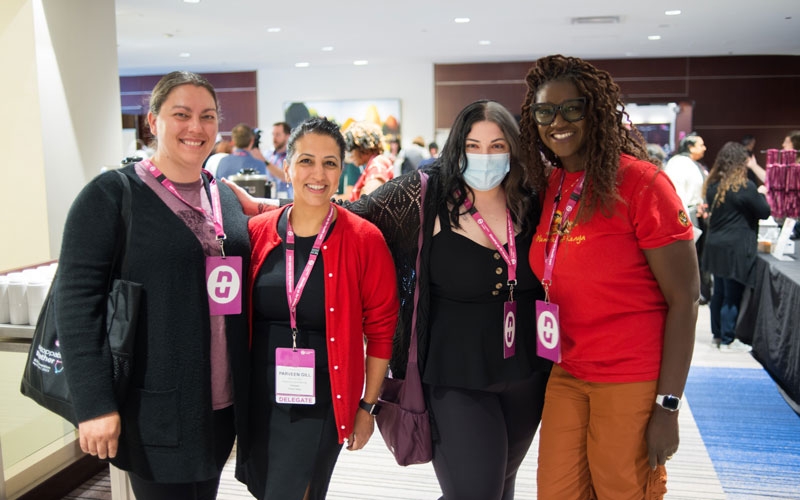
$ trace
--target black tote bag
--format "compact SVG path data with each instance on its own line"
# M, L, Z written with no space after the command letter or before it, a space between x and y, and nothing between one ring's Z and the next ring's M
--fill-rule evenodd
M42 307L34 332L21 383L21 393L45 408L57 414L77 426L77 421L64 371L69 368L63 365L55 318L55 302L57 298L54 292L56 276ZM119 171L123 186L123 194L121 215L126 228L126 240L121 257L121 278L113 280L107 297L106 316L107 341L111 353L111 365L115 397L118 403L123 403L129 385L133 366L132 358L142 289L142 285L125 280L128 273L127 256L131 230L131 190L127 176Z

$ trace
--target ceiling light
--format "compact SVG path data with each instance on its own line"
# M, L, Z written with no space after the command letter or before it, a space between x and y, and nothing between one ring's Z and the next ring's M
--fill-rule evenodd
M491 41L489 40L481 40L477 42L479 43L477 44L485 46L491 45Z
M306 62L297 62L299 63L295 63L295 67L299 68L303 68L311 66L310 65L310 63Z
M575 17L571 19L571 24L616 24L620 23L620 16L586 16L584 17Z
M353 64L357 66L361 66L368 65L368 61L366 60L355 60Z
M463 17L459 18L455 18L454 21L456 23L468 23L470 22L470 18L466 17Z
M681 14L681 10L667 10L666 12L665 10L665 15L670 16L680 15Z
M195 4L200 3L200 0L182 0L185 2L183 3Z
M281 28L277 27L271 27L267 29L268 34L269 33L277 33L281 31Z
M325 52L329 52L334 50L334 47L332 46L325 46L324 48L323 46L321 50Z
M659 35L649 35L648 38L648 40L654 41L656 40L660 40L661 38L661 36Z
M188 52L183 52L179 54L179 57L183 58L187 58L191 56L192 55Z

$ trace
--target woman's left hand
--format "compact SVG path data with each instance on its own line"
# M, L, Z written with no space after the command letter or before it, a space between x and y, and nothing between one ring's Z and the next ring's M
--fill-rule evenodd
M648 448L649 463L652 469L655 469L657 465L663 465L677 452L679 445L679 435L678 412L672 413L660 407L654 407L646 432L646 440Z
M359 409L357 411L354 426L354 431L348 437L348 442L347 449L351 451L360 450L366 445L374 431L374 417L365 411Z

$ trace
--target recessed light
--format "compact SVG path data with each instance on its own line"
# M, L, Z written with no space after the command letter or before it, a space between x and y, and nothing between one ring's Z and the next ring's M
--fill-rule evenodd
M463 17L459 18L455 18L454 21L456 23L468 23L470 22L470 18L466 17Z
M295 63L295 67L299 68L303 68L311 66L310 65L310 63L306 62L297 62L299 63Z
M200 0L182 0L185 2L183 3L195 4L200 3Z
M491 41L489 40L481 40L477 42L479 43L477 44L485 46L491 45Z
M648 40L654 41L656 40L660 40L661 38L661 36L659 35L649 35L648 38Z
M279 27L271 27L267 29L268 34L269 33L277 33L281 31L281 28Z
M682 13L681 10L667 10L666 12L665 10L665 15L670 16L680 15Z
M183 52L179 54L179 57L183 58L187 58L191 56L192 55L188 52Z
M321 48L322 51L329 52L334 50L334 47L332 46L326 46Z
M357 66L361 66L368 65L368 61L366 60L355 60L353 64Z

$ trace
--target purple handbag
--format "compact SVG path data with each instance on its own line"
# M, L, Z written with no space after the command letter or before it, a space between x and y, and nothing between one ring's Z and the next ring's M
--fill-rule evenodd
M419 296L419 284L417 280L414 294L414 305L410 343L405 379L385 378L379 400L381 411L375 416L378 428L387 446L394 456L398 464L402 466L427 463L432 460L432 445L429 415L425 405L417 357L417 334L416 330L417 308ZM423 235L423 209L428 175L420 172L421 187L420 208L420 226L416 264L416 275L419 280L420 258Z

